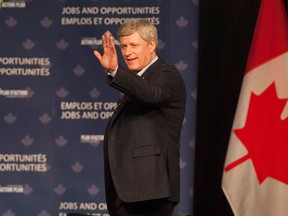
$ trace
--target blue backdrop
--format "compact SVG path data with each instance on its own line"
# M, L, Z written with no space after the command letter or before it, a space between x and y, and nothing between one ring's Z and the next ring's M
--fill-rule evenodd
M167 1L163 0L38 0L0 0L0 124L0 215L7 216L64 216L70 212L74 212L100 216L108 216L104 194L102 144L105 126L115 107L115 101L120 97L119 93L106 85L106 73L92 54L94 49L101 49L101 35L107 31L115 35L120 24L130 17L145 17L156 25L159 31L159 47L158 55L177 67L185 80L188 94L187 107L181 142L181 203L176 207L175 215L192 215L195 133L197 61L198 0Z

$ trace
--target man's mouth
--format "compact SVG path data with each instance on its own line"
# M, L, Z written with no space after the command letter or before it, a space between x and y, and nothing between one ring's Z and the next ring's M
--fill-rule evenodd
M138 58L128 58L125 60L129 63L132 63L133 61L137 59Z

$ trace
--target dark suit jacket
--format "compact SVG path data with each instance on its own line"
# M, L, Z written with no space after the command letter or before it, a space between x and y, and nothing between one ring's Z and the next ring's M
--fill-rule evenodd
M184 83L178 71L172 66L167 64L159 58L155 63L148 68L141 77L126 69L120 66L119 67L114 77L108 76L108 84L117 89L125 95L108 123L105 134L104 145L105 171L105 180L107 204L111 202L115 201L116 192L120 199L125 202L135 202L163 198L167 198L172 201L179 202L180 171L179 164L179 151L180 135L184 117L186 98L186 91Z

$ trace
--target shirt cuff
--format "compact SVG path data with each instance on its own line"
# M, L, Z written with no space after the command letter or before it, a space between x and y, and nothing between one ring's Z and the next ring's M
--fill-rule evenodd
M118 69L118 68L117 66L116 70L115 70L112 72L108 72L108 76L109 75L113 77L115 76Z

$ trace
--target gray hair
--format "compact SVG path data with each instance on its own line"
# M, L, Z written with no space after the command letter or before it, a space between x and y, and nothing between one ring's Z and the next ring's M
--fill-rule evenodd
M134 19L130 19L120 26L120 27L117 32L118 39L119 38L124 36L128 36L132 34L137 31L142 39L148 42L152 42L150 41L154 40L157 48L158 40L158 36L157 29L150 21L145 19L136 18Z

